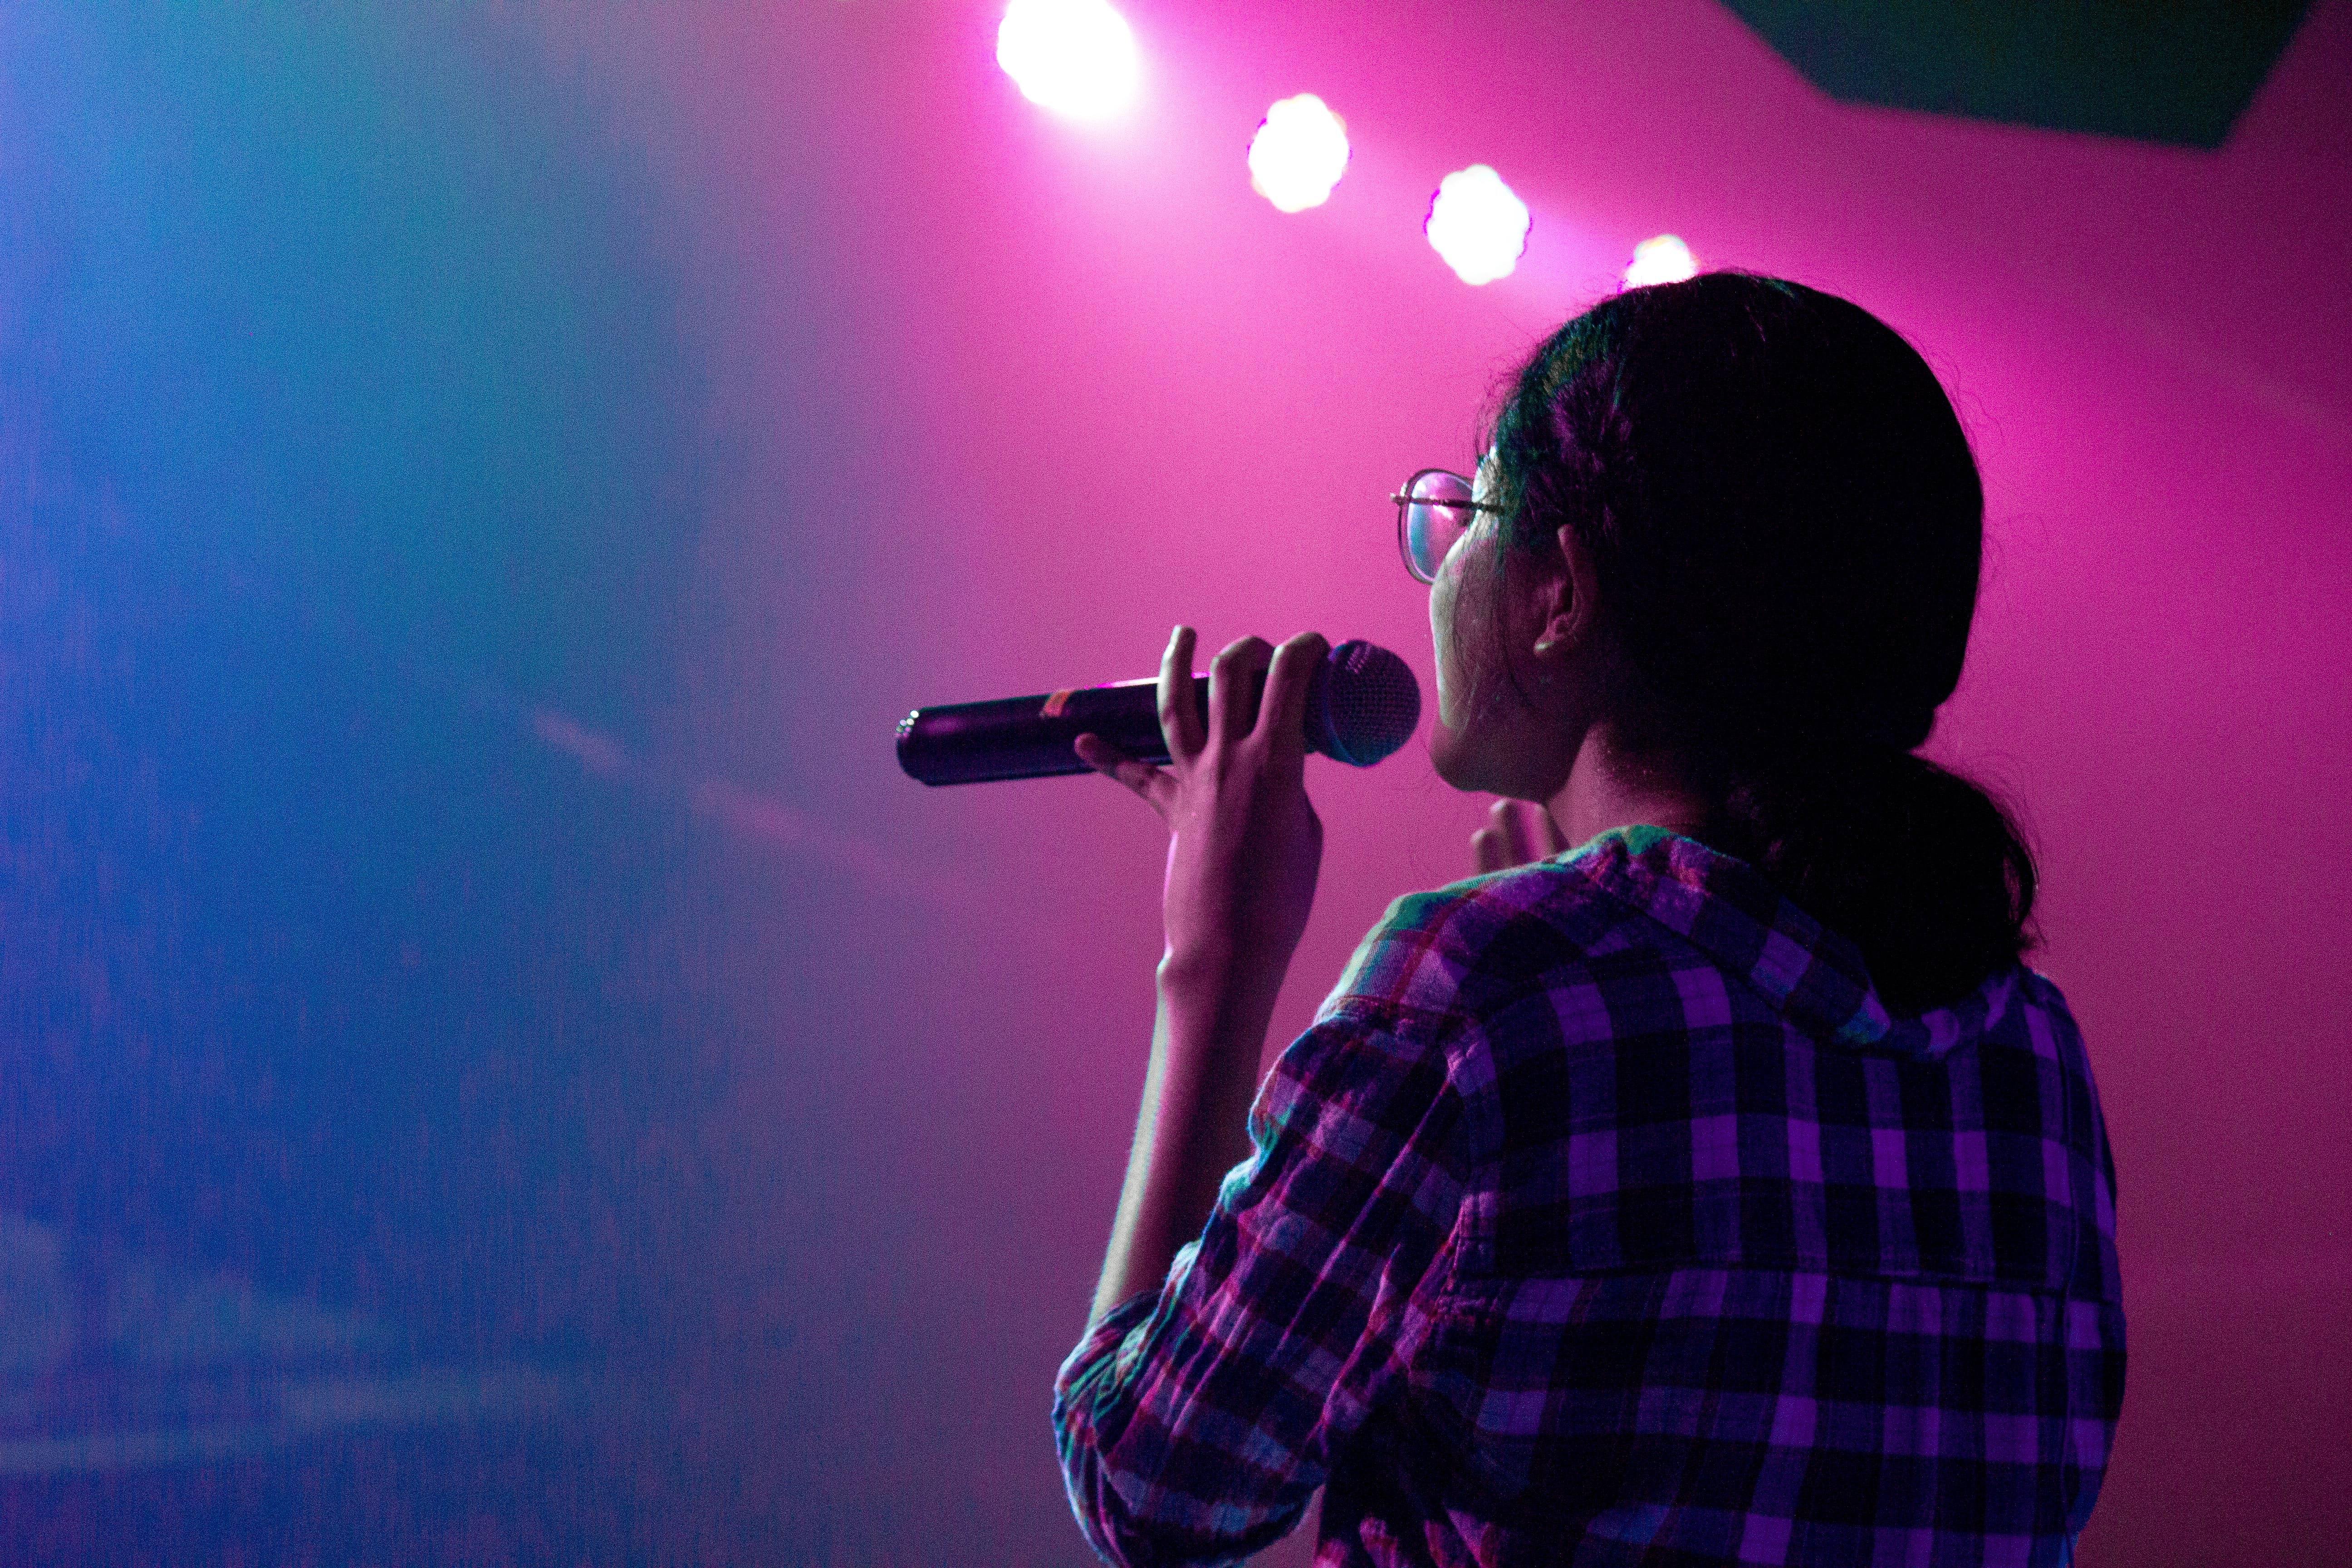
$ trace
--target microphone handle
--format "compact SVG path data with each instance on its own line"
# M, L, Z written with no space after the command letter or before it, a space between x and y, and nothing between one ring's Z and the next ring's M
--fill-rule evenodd
M1025 697L944 705L916 710L900 723L896 749L904 772L927 785L1004 781L1090 772L1072 744L1080 733L1095 733L1132 757L1160 764L1171 759L1157 717L1157 679L1146 679ZM1194 698L1204 726L1207 721L1208 677L1193 677ZM1254 716L1267 677L1264 670L1254 673L1250 707Z

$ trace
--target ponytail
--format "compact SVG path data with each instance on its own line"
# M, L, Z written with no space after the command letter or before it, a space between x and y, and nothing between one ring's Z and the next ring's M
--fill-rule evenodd
M1706 836L1713 847L1748 861L1804 911L1856 944L1883 1003L1894 1013L1909 1014L1953 1002L2032 949L2031 921L2038 878L2032 853L2008 813L1987 792L1958 773L1913 752L1874 747L1836 756L1834 762L1719 763L1699 769L1702 788L1720 804Z

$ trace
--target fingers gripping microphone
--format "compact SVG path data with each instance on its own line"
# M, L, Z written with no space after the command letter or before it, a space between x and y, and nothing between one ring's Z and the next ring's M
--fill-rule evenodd
M1134 758L1165 763L1170 754L1158 720L1156 680L1146 679L1027 697L917 709L900 722L897 741L898 757L905 773L929 785L1010 780L1089 772L1072 748L1077 735L1094 732ZM1360 767L1379 762L1402 745L1417 726L1421 700L1417 680L1401 657L1360 639L1333 647L1311 676L1305 713L1307 749ZM1194 698L1206 722L1208 679L1194 677ZM1261 696L1265 675L1258 673L1255 686Z

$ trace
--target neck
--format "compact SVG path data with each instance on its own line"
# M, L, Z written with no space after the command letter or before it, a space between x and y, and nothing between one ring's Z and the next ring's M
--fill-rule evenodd
M1619 827L1646 824L1696 837L1709 816L1706 802L1669 760L1631 749L1618 726L1606 721L1596 722L1583 733L1565 783L1546 805L1570 844L1582 844L1597 835Z

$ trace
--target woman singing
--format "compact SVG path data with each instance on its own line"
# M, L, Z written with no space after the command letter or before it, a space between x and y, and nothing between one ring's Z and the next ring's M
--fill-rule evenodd
M1784 281L1724 273L1616 295L1559 329L1517 375L1472 479L1424 470L1398 499L1407 563L1430 591L1439 693L1432 759L1448 784L1505 797L1475 844L1483 876L1396 902L1260 1088L1263 1038L1317 885L1321 828L1303 788L1302 705L1321 638L1235 642L1213 660L1205 724L1190 703L1192 633L1178 627L1162 663L1160 711L1172 761L1155 768L1084 737L1081 755L1149 801L1171 827L1157 1023L1135 1143L1089 1326L1059 1374L1054 1416L1070 1500L1090 1542L1124 1563L1232 1562L1280 1538L1322 1487L1318 1564L2064 1563L2096 1500L2122 1396L2124 1349L2110 1156L2084 1047L2057 987L2024 965L2033 862L2003 811L1974 784L1916 754L1959 676L1979 583L1983 491L1965 436L1933 373L1895 331L1851 303ZM1271 666L1256 714L1249 678Z

